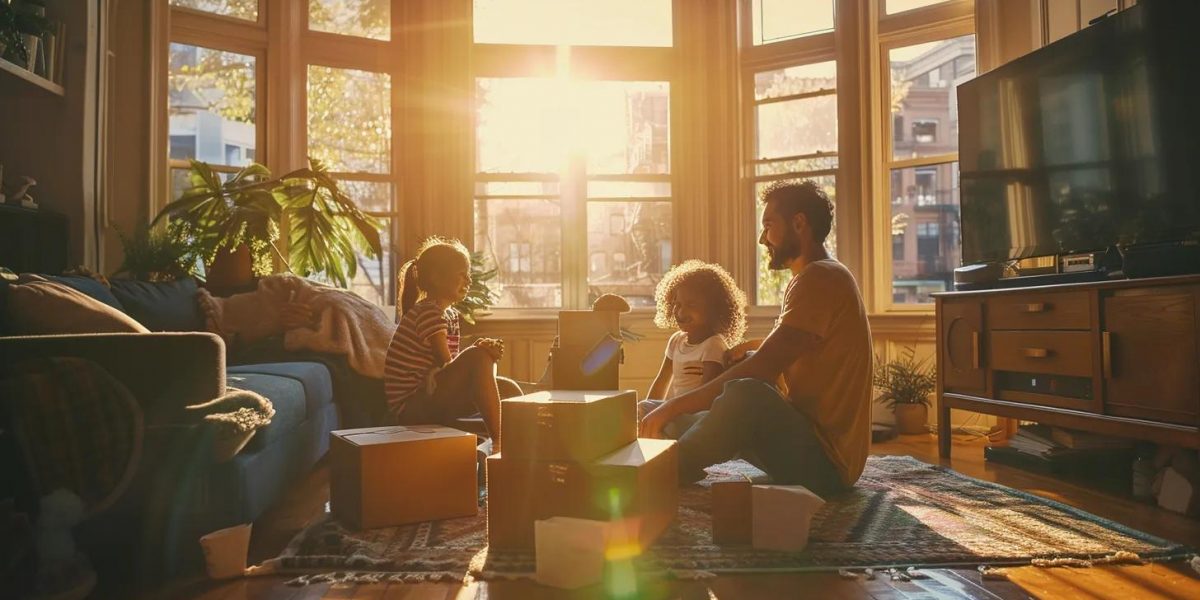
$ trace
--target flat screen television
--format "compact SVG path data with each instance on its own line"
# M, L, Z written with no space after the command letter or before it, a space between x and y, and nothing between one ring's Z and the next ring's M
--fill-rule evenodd
M964 265L1200 238L1200 69L1200 1L1144 0L1137 5L960 85L957 90L959 116L961 229Z

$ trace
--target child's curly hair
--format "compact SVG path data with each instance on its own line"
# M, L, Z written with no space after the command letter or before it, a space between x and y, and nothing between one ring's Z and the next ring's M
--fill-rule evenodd
M654 321L659 328L673 329L678 327L673 311L675 292L681 286L697 289L712 302L715 333L722 336L729 346L740 342L746 330L746 317L747 297L727 271L722 266L692 259L672 267L658 284L655 291L656 313Z

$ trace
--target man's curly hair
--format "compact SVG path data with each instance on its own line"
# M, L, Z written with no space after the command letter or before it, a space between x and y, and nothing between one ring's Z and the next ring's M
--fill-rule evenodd
M712 303L715 333L722 336L727 345L733 345L741 341L747 327L746 320L747 297L727 271L719 265L692 259L672 267L658 284L655 291L656 313L654 322L659 328L674 329L678 327L674 314L675 292L683 285L697 290Z

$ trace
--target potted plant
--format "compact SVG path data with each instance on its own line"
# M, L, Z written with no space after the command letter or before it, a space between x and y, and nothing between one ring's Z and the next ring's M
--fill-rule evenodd
M470 258L470 268L471 283L466 296L463 300L453 306L467 323L474 325L477 312L485 314L496 301L496 295L490 288L488 282L496 277L498 272L496 268L490 268L486 265L482 252L472 252Z
M873 385L879 393L875 401L892 409L895 415L899 433L905 434L925 433L931 394L936 390L936 377L933 369L928 363L928 358L916 360L914 348L907 347L900 358L890 361L882 361L876 358L872 381Z
M168 282L187 277L203 279L205 274L201 268L203 258L195 244L185 233L180 222L173 222L164 228L154 228L144 227L130 236L118 229L117 233L122 245L124 258L121 265L113 275L127 275L137 280L155 282Z
M179 198L163 208L154 223L170 217L205 260L209 285L244 285L255 275L271 274L277 258L288 271L300 276L319 275L336 285L346 288L357 272L357 250L377 258L382 252L378 220L362 212L342 190L319 161L310 160L310 167L296 170L276 179L264 165L251 163L225 181L206 163L192 160L188 187ZM288 228L287 256L276 245L283 226ZM232 278L223 272L233 261L239 272Z

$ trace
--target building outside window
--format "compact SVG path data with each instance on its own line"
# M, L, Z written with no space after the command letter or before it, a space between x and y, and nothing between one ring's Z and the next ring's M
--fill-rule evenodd
M891 72L892 123L910 122L911 138L892 135L885 162L889 175L893 245L897 234L902 235L905 244L917 245L900 252L893 248L892 279L894 304L931 303L930 293L952 289L954 268L960 265L961 248L947 225L959 219L957 147L957 109L955 87L974 76L975 52L975 35L938 38L921 43L891 46L883 42L881 52L887 57ZM907 228L916 226L918 235L907 235ZM949 132L939 132L947 123Z

